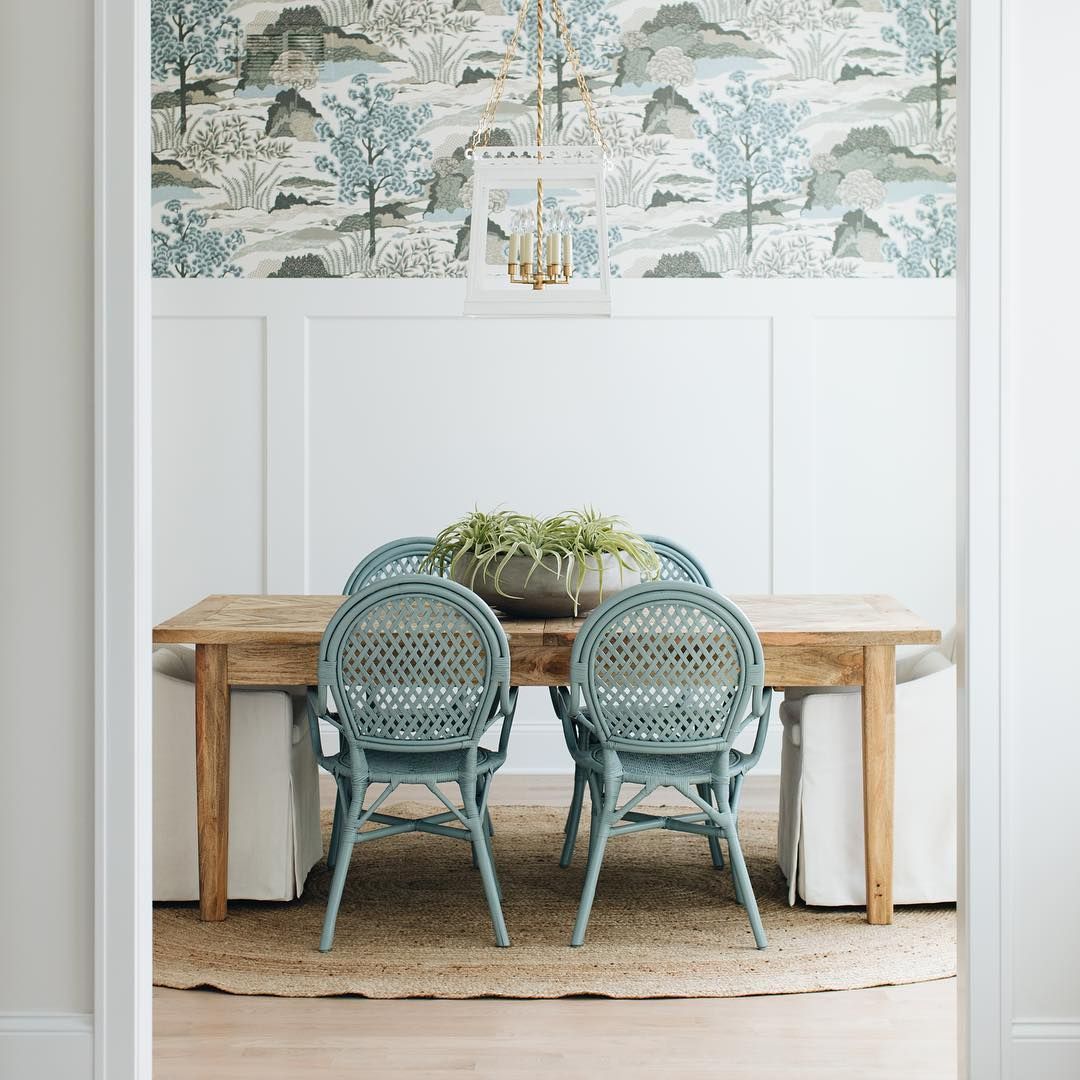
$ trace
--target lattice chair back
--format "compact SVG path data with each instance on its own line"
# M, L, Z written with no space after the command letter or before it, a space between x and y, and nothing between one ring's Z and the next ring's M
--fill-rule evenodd
M627 590L597 608L584 623L576 639L571 660L571 710L576 716L581 694L585 698L599 744L614 750L672 753L727 749L750 716L761 716L764 673L763 651L757 635L741 610L728 599L700 584L652 581Z
M319 660L319 709L325 709L327 690L332 694L342 720L346 739L359 749L422 752L475 747L494 714L496 700L509 711L509 651L506 636L493 612L477 595L453 582L424 574L382 581L364 588L342 604L324 633Z
M415 536L395 540L381 546L370 553L355 567L343 590L343 595L352 595L360 589L372 584L401 576L420 573L421 564L431 551L435 541L433 537Z
M660 571L658 580L663 581L695 583L711 587L712 583L706 570L694 555L682 546L668 538L655 535L643 535L643 539L653 548L660 560Z

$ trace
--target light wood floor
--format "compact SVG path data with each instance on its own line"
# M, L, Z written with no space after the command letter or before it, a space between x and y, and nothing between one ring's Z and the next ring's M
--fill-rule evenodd
M659 1080L676 1073L736 1080L948 1080L956 1078L956 980L918 985L845 992L734 999L622 1001L577 998L551 1001L376 1001L361 999L280 999L154 989L154 1073L156 1080L262 1080L395 1075L402 1080L440 1080L466 1076L504 1080L557 1077L566 1080L602 1075ZM502 777L493 790L492 801L560 805L569 802L566 777ZM762 777L748 780L742 805L748 809L776 808L776 780Z

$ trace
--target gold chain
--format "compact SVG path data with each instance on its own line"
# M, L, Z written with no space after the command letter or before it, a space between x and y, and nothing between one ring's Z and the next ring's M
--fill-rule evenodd
M479 124L468 144L469 149L488 146L492 127L524 24L530 0L522 0L516 25L507 47L489 99L481 114ZM558 37L562 39L586 113L589 126L595 140L606 157L609 152L608 144L601 128L595 106L559 0L551 0ZM544 0L535 0L537 25L537 83L536 160L542 160L544 140L544 97L543 74L544 50ZM544 260L543 209L543 179L538 176L536 187L536 250L538 273L543 273ZM523 263L532 259L532 252L521 259Z
M537 122L536 126L537 160L541 160L544 134L544 100L543 77L544 43L543 8L544 0L537 0ZM536 212L537 264L539 273L544 264L543 224L542 220L543 206L543 178L538 176L536 188L537 192Z
M595 139L605 156L610 152L601 128L591 94L582 71L577 51L572 41L566 20L558 0L551 0L556 22L574 72L580 95L586 111L588 123Z
M511 64L516 54L517 45L524 23L530 0L522 0L515 29L505 51L501 66L487 103L482 113L479 125L469 142L468 147L489 146L490 127L494 122Z

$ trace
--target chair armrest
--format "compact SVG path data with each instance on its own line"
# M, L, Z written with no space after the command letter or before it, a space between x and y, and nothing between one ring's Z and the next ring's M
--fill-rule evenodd
M772 689L767 687L762 694L761 714L758 718L754 744L750 754L743 757L741 768L741 772L747 772L755 766L760 758L765 746L772 709ZM751 715L743 725L743 729L753 719Z
M501 754L506 753L518 699L519 687L509 687L505 695L505 699L502 703L501 713L503 717L498 749Z
M345 735L345 728L333 714L327 710L319 708L319 697L315 691L308 689L307 694L307 711L313 749L319 765L331 772L334 758L327 756L323 751L321 739L320 721L325 720L343 736Z
M556 686L549 688L553 707L562 724L564 736L568 750L573 754L577 751L586 749L589 741L588 735L596 731L591 719L583 709L572 715L572 695L566 687Z

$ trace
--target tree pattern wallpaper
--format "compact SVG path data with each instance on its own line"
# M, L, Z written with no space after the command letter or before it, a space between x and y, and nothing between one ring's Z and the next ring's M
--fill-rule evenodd
M560 0L611 151L605 193L612 272L623 277L951 277L956 270L956 0ZM153 269L157 277L464 277L467 267L472 164L464 152L490 94L522 0L327 0L310 4L251 0L151 0ZM593 141L572 69L549 12L544 32L546 142L577 144ZM527 18L491 135L493 145L534 142L536 30ZM596 230L573 208L576 273L596 272ZM488 236L497 260L507 232L493 211Z

